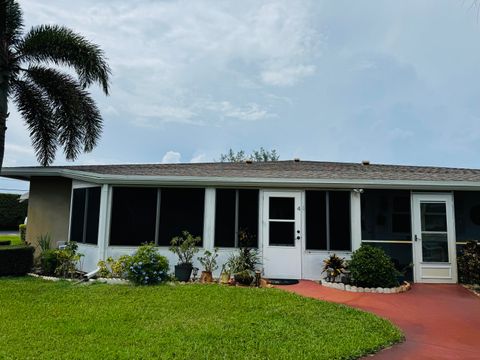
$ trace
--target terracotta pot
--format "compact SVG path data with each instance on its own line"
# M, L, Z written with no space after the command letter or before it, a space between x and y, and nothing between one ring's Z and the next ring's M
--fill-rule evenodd
M202 271L200 278L200 282L203 283L209 283L213 282L213 277L212 272Z

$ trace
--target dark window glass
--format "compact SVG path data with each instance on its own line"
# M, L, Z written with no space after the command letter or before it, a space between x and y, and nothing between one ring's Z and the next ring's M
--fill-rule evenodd
M70 241L78 242L79 243L83 243L84 226L85 216L85 211L86 191L85 187L80 189L73 189L72 208L71 220L70 229Z
M447 226L446 219L447 221L446 212L446 203L420 203L421 210L422 222L422 231L447 231Z
M295 222L281 222L269 221L269 246L295 246Z
M252 243L246 244L247 246L254 247L258 247L258 238L259 196L259 190L254 190L247 189L243 190L238 190L239 195L238 214L238 230L243 230L250 234Z
M87 208L86 229L85 242L92 244L97 244L98 240L99 217L100 211L100 199L101 187L93 187L87 189Z
M411 240L411 222L410 191L392 190L365 190L361 197L361 214L362 240Z
M160 219L158 244L161 246L169 246L172 238L181 234L182 231L187 230L194 236L201 236L203 241L204 205L205 189L181 188L176 189L170 188L161 189L161 202ZM203 244L198 245L203 247Z
M330 250L351 250L350 221L350 193L345 191L329 191L329 210Z
M217 189L216 194L215 228L215 247L235 247L235 221L236 199L236 190L230 189Z
M312 250L327 250L327 238L326 215L326 191L306 191L306 248Z
M295 207L294 203L295 199L291 197L269 197L269 219L285 219L292 220L294 219Z
M155 238L157 195L157 189L153 188L143 188L113 187L113 193L111 218L110 245L124 245L137 246L147 242L154 242Z
M473 240L480 241L480 192L470 191L454 191L455 215L455 220L456 242L462 242Z

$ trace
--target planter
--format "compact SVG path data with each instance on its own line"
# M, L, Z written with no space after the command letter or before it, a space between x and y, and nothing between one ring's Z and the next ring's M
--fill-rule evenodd
M222 273L220 276L220 283L223 284L228 284L230 280L231 276L229 273Z
M235 281L241 285L249 286L253 282L254 278L251 274L247 272L243 272L243 273L234 274L234 277Z
M213 281L213 277L212 272L208 271L202 271L200 278L200 282L203 283L212 283Z
M190 279L193 267L192 264L186 263L182 264L175 265L175 278L179 281L184 282L188 282Z

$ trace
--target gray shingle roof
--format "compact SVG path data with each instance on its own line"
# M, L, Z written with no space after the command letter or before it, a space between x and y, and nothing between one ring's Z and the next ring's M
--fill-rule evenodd
M359 163L322 162L308 161L275 161L277 162L239 163L209 163L187 164L140 164L118 165L95 165L50 167L50 169L66 169L105 175L170 176L241 178L278 179L339 179L346 180L350 179L369 180L402 180L435 181L471 181L480 182L480 169L450 168L419 166L387 165L372 164L366 165ZM14 168L18 170L22 168Z

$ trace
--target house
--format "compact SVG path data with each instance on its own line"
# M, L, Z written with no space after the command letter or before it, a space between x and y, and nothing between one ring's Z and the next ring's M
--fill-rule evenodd
M4 168L1 176L30 181L27 240L34 244L40 235L49 233L55 242L70 240L78 242L80 253L85 254L83 270L95 270L98 260L132 253L141 243L154 241L173 266L176 260L168 250L170 239L185 230L202 237L202 247L208 249L219 247L219 262L223 263L238 244L238 232L243 229L254 235L255 245L261 250L264 276L273 278L316 279L321 278L322 262L331 252L346 258L363 243L383 248L392 258L399 270L413 264L411 276L415 282L457 283L456 255L466 241L480 238L480 170L452 168L383 165L371 164L367 161L360 163L344 163L301 161L297 159L292 161L229 163L114 165Z

